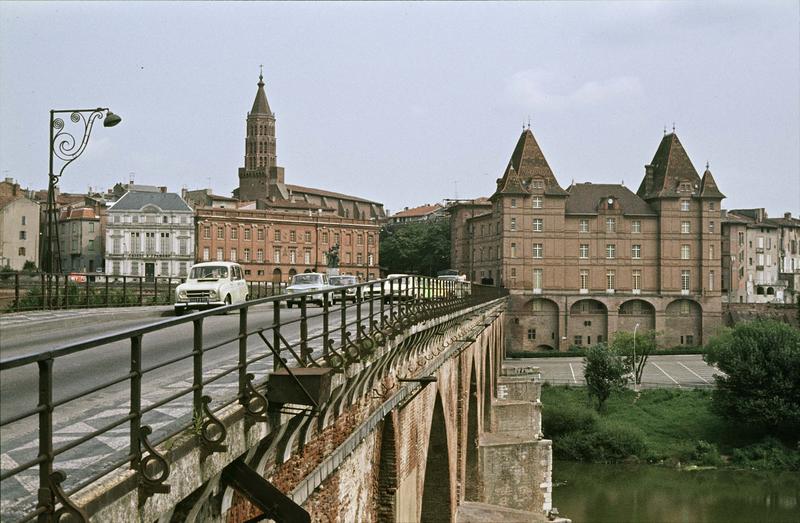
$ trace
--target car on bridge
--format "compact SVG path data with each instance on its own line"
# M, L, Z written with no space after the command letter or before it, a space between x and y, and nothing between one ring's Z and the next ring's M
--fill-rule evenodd
M359 283L357 277L353 275L338 275L334 276L329 276L329 284L336 287L343 287L356 285ZM345 290L345 300L355 302L357 295L356 287L352 287ZM337 289L332 294L332 300L334 304L342 300L341 289Z
M245 302L249 297L247 284L244 278L244 272L239 264L228 262L205 262L196 264L191 269L186 282L179 285L175 291L176 300L174 306L176 315L180 315L191 309L202 309L222 306Z
M321 273L302 273L293 276L291 282L286 291L289 296L286 301L287 308L291 308L295 304L300 305L301 301L301 297L291 297L295 294L312 291L331 291L334 287L329 283L327 274ZM321 306L324 300L324 292L316 294L311 294L306 297L306 302L314 302Z

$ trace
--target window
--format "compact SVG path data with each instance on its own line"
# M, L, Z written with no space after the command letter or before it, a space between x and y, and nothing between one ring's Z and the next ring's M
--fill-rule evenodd
M151 232L147 232L149 233L145 233L146 241L146 254L155 254L155 233Z
M530 328L527 331L527 337L529 341L532 341L536 339L536 329Z
M709 202L708 207L709 210L715 210L715 202Z
M276 229L274 232L274 241L279 242L281 241L281 231Z
M250 257L251 253L249 248L244 248L243 251L243 261L246 262L250 262Z
M296 262L296 251L295 249L291 249L289 252L289 260L290 264L295 264Z
M590 232L589 231L589 220L587 219L580 219L579 222L579 232L584 233Z
M679 184L679 192L691 192L691 183L687 182L683 182Z
M686 260L690 259L690 247L688 244L684 244L682 245L681 246L680 253L680 257L681 259Z
M187 239L185 238L180 238L179 241L179 254L182 255L187 255Z
M685 212L690 210L690 204L689 200L681 200L680 203L680 210Z
M693 335L686 335L685 338L686 345L693 346L694 344L693 339Z
M368 236L368 245L373 245L374 243L374 238L373 234L370 233Z
M582 337L581 335L578 335L574 336L574 345L579 345L579 346L583 344Z
M641 259L641 245L639 244L636 244L632 245L632 259Z
M714 245L710 245L709 248L709 259L712 260L714 259L715 255L715 249Z
M606 279L606 286L607 290L612 291L615 289L615 271L613 270L607 270Z
M245 227L243 231L243 234L244 240L251 240L251 231L250 227Z
M762 267L764 266L764 254L762 253L758 253L757 256L757 261L756 265Z
M274 263L280 263L281 261L281 252L280 248L275 248L274 251L274 255L273 259Z
M311 251L309 250L305 250L304 253L304 264L309 265L310 265L311 259ZM359 253L359 257L361 256ZM360 259L359 262L360 264Z
M690 233L691 231L690 221L681 221L681 233L686 234Z
M516 258L516 243L511 243L511 258Z
M257 240L262 241L265 239L264 229L260 228L258 228L257 231Z
M635 220L631 222L631 232L634 233L641 233L641 221L639 220Z
M217 239L219 240L223 240L224 238L224 226L218 226L217 229Z
M132 223L139 223L139 216L137 215L133 215L132 219Z
M338 233L334 233L334 242L335 244L339 244L340 242L340 234Z
M256 261L259 263L263 263L264 261L264 253L263 249L257 249L257 253L256 254L257 256Z
M19 239L22 240L26 240L27 238L27 236L26 231L22 230L23 231L19 231Z
M532 302L532 311L535 312L541 312L542 310L542 300L537 299Z
M21 219L21 225L26 225L26 216L22 216Z
M512 198L511 201L511 208L516 208L517 206L517 200L514 198Z
M230 251L230 261L232 262L236 262L237 260L237 251L235 248L231 248Z
M89 239L88 242L88 251L92 252L95 250L94 245L94 241L93 239Z
M767 239L767 245L766 247L768 250L772 248L772 239L773 238L769 237Z
M203 231L204 229L203 235L204 239L210 239L211 237L211 227L209 226L204 226Z
M688 270L682 270L681 273L681 290L684 291L689 291L690 287L690 271Z
M609 259L614 259L615 257L615 244L607 244L606 247L606 258Z
M95 230L95 223L93 222L89 222L88 227L88 232L93 233ZM24 216L23 218L23 223L24 221ZM24 226L24 223L23 224Z
M516 276L516 268L511 268L511 276L514 277Z
M291 230L289 234L289 241L292 242L296 242L296 232L297 231Z
M538 209L543 207L543 198L540 196L533 196L532 201L532 207ZM536 181L535 183L534 181L534 187L535 185Z
M224 259L224 254L223 249L222 247L218 247L216 251L216 261L223 261Z
M231 229L231 239L238 239L238 228L237 226L233 226Z
M116 275L119 275L120 273L120 262L118 261L113 261L112 264L112 273Z
M135 261L134 260L131 264L131 274L136 276L139 272L139 263Z
M171 254L171 245L170 240L169 233L163 233L163 231L160 235L160 245L159 252L162 254Z
M543 269L539 268L533 270L533 289L538 290L542 290L543 276Z
M543 219L539 218L534 218L533 221L533 231L536 232L542 232L543 230Z
M579 258L583 259L587 259L589 256L589 244L580 244L579 249Z
M516 218L511 218L510 221L510 230L512 231L516 231Z
M18 256L26 256L26 248L24 247L19 247L18 250Z
M368 265L371 266L374 264L374 255L371 253L369 253L368 256Z
M616 218L610 217L606 219L606 228L607 232L612 233L616 232Z
M632 270L632 289L635 290L640 290L641 288L641 270Z
M709 291L713 291L715 287L715 271L710 269L709 274Z
M112 243L112 253L115 254L120 254L121 252L121 239L119 238L113 238Z
M210 259L210 251L209 247L204 247L203 250L203 258L202 256L203 261L209 261Z
M544 187L544 181L541 179L534 179L532 183L534 189L543 189Z
M161 262L160 274L163 276L169 276L169 262Z
M583 290L588 290L589 270L584 269L580 271L580 289Z
M311 232L310 231L306 231L304 234L304 239L305 243L310 243L312 238ZM359 243L360 245L362 241L362 237L360 236L359 236Z
M713 221L709 221L709 223L708 227L709 233L714 233L715 231L715 222Z
M328 242L328 232L326 231L325 230L322 234L322 243L327 244Z
M533 246L533 258L542 258L543 256L543 244L539 243L534 243Z

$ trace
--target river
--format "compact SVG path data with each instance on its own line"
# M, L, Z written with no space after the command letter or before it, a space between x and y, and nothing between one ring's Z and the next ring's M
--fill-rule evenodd
M800 473L721 470L683 471L670 468L648 465L604 465L559 461L554 464L553 477L553 504L563 516L572 519L573 523L715 523L800 522Z

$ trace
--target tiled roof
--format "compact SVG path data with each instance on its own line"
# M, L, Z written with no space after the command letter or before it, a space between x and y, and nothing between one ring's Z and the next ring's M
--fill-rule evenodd
M285 186L294 193L306 193L312 195L336 198L372 204L382 205L380 203L365 199L340 193L333 192L314 188L309 188L301 186L289 184Z
M657 214L646 202L623 185L615 184L604 184L580 183L574 184L567 188L568 197L566 201L566 214L596 214L599 205L605 198L612 197L618 201L622 209L624 215L649 215L656 216Z
M719 190L717 185L710 170L707 168L703 174L700 186L700 197L711 197L724 198L725 196Z
M439 210L443 207L438 204L432 204L430 205L424 205L409 209L407 209L396 213L391 217L411 217L426 216Z
M528 193L531 181L534 177L543 179L545 187L545 195L566 195L565 191L560 187L531 130L526 128L520 136L502 178L498 181L497 192L523 194Z
M135 211L140 210L147 205L153 205L164 211L187 211L191 212L191 209L181 197L175 193L127 191L111 208L112 211L128 210Z
M61 219L64 220L92 219L98 219L98 217L93 209L84 207L82 208L62 209Z
M646 199L658 197L679 197L677 190L681 181L690 182L693 188L699 189L701 180L696 170L675 133L673 132L664 136L650 164L652 168L652 174L646 174L637 192L639 196Z

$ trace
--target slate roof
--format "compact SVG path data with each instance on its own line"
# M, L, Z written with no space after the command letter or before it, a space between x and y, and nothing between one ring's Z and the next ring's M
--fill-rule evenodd
M391 216L394 217L411 217L426 216L439 210L443 207L438 204L428 204L404 210L396 213Z
M566 195L565 191L559 185L530 128L523 130L516 145L503 176L498 182L498 192L510 193L508 192L528 192L527 188L534 177L541 177L544 181L546 195ZM518 177L518 182L512 179Z
M173 211L192 212L192 210L184 200L177 193L127 191L111 208L112 211L123 211L125 210L136 211L140 210L147 205L153 205L159 208L163 211Z
M681 195L677 192L680 181L690 182L694 190L695 185L699 188L701 180L698 174L675 132L664 135L653 159L648 167L652 167L652 173L647 173L636 193L641 197L647 199L661 197L677 197Z
M648 203L624 186L617 184L604 184L581 183L574 184L567 188L568 197L566 201L566 214L597 214L598 205L607 197L613 197L619 202L624 215L633 215L656 216L657 214Z
M712 174L707 167L703 174L700 186L700 196L703 197L725 198L724 194L720 192Z
M272 115L267 99L264 89L263 75L259 75L258 89L250 114L261 114Z

